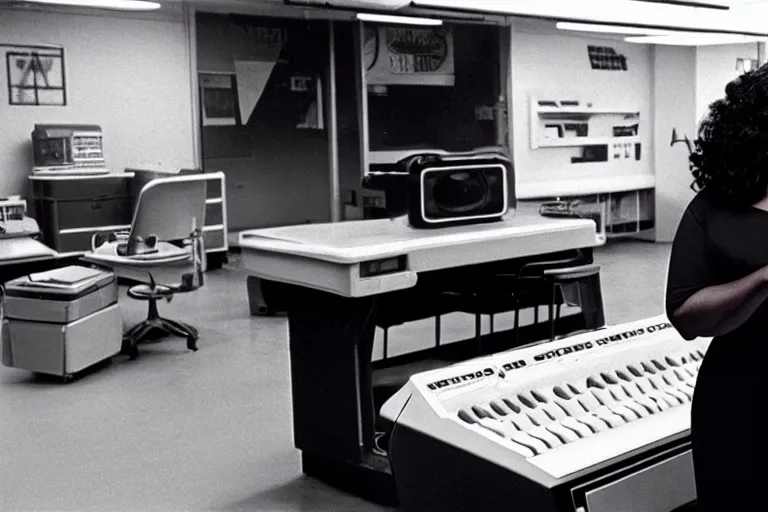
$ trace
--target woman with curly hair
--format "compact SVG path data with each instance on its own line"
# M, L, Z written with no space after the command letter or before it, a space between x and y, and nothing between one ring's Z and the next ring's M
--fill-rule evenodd
M768 320L768 148L768 64L727 83L724 98L710 104L708 115L701 125L690 156L690 165L694 180L692 187L697 193L681 217L672 248L667 278L666 311L671 323L684 338L714 337L699 372L692 403L691 422L692 449L699 511L728 511L758 510L755 500L765 494L761 489L766 441L755 435L765 430L763 414L768 408Z

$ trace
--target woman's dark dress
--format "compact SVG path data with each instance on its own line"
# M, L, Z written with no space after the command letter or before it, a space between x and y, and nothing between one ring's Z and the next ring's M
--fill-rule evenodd
M759 487L768 485L761 477L766 473L760 465L765 464L765 441L753 433L768 433L762 417L767 404L768 360L765 356L768 339L768 303L764 303L743 325L731 332L713 339L698 375L692 404L691 423L692 446L699 510L714 511L766 510L766 504L759 499L767 493ZM768 212L752 207L733 209L719 207L703 190L691 201L681 220L673 244L667 283L666 310L668 317L697 291L705 287L737 280L768 264Z

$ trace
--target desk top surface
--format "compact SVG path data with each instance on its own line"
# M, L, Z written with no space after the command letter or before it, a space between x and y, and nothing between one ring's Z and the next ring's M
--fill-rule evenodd
M343 264L354 264L363 261L422 250L466 244L477 244L480 251L483 242L522 238L531 235L560 232L582 235L594 241L591 245L598 245L595 221L584 219L563 219L542 217L528 208L522 208L498 222L433 229L415 229L409 226L406 218L365 220L335 223L311 224L252 230L241 232L238 241L244 251L262 251L300 256Z
M0 238L0 266L54 258L58 256L57 252L31 237L22 236L16 237Z

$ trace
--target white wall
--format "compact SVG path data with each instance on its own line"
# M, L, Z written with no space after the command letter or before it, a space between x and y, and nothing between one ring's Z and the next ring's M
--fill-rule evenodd
M631 44L619 40L591 37L573 32L555 31L551 22L516 21L513 26L512 44L513 118L514 155L517 182L524 186L526 182L577 180L592 178L617 178L625 175L652 174L652 69L651 46ZM619 163L604 162L572 164L570 158L581 154L581 148L550 148L530 149L530 97L533 93L538 97L580 98L592 102L595 107L624 108L640 111L640 133L642 148L641 161L630 160ZM591 70L587 49L588 45L609 46L627 57L628 71Z
M698 47L696 53L696 120L701 119L707 111L709 104L725 95L724 89L726 84L738 76L738 72L735 65L737 58L757 59L757 43L750 44L726 45L715 45Z
M656 176L656 198L655 233L657 242L672 242L683 212L695 194L690 188L692 178L688 165L688 150L683 142L670 146L673 127L681 138L686 134L693 139L696 126L696 100L697 66L696 47L657 46L654 51L653 90L655 115L654 126L654 143L655 147L654 164Z
M672 242L683 212L695 194L691 189L692 177L689 169L688 150L683 142L670 147L672 127L677 130L678 137L688 136L692 140L696 139L698 124L712 102L724 96L724 89L727 83L739 75L735 67L736 58L757 58L757 44L752 44L702 46L698 48L658 46L655 50L654 83L655 134L656 212L656 242Z
M0 122L0 195L27 192L26 180L32 165L30 135L36 123L91 123L103 126L106 162L112 172L121 172L127 167L149 164L172 169L194 166L192 105L186 27L182 20L145 19L99 15L0 9L0 43L27 44L54 44L64 46L67 90L67 107L12 106L8 104L5 65L0 66Z

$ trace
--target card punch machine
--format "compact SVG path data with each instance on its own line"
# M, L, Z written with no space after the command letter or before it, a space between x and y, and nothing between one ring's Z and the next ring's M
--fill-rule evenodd
M425 153L414 154L400 161L397 166L399 172L393 173L407 177L407 206L409 223L412 227L423 229L490 222L501 220L510 208L508 191L512 168L510 160L500 152L488 151L477 151L465 153L451 153L447 154Z
M114 271L73 265L49 271L30 274L10 281L0 288L4 293L0 298L0 336L2 347L2 362L4 366L62 378L65 382L87 369L120 353L122 346L122 317L118 303L118 288Z
M32 171L34 175L93 175L106 174L110 171L106 168L103 147L103 136L100 126L94 125L52 124L36 124L32 135L32 142L34 166Z

